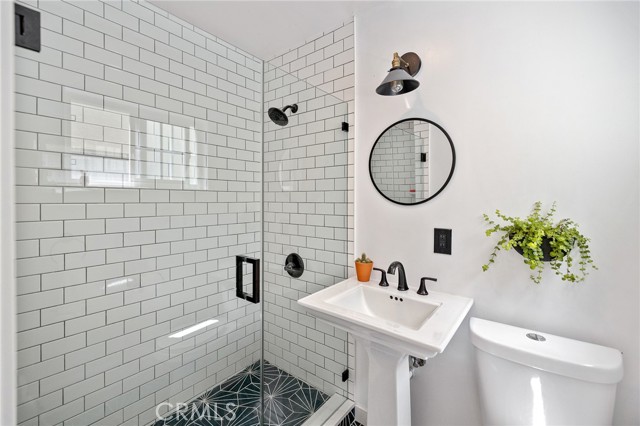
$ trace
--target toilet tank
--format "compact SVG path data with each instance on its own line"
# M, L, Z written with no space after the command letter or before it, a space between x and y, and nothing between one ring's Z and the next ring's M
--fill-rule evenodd
M480 398L485 425L556 425L560 426L579 425L611 425L617 384L623 377L622 353L615 349L471 317L470 324L472 342L475 347Z

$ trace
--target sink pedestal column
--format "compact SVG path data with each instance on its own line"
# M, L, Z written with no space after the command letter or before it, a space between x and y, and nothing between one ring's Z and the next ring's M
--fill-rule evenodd
M368 426L411 426L410 386L409 355L396 351L391 348L372 342L360 340L366 349L369 363L368 374L367 421Z

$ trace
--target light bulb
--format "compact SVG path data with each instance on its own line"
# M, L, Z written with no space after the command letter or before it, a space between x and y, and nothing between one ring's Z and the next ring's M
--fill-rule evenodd
M401 80L395 80L390 83L391 85L391 92L395 94L397 94L403 90L403 81Z

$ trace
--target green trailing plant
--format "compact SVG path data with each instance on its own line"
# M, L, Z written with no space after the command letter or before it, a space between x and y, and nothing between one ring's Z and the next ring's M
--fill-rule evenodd
M556 203L554 202L551 208L546 214L542 214L542 202L536 202L530 215L523 219L504 215L497 209L494 214L504 223L500 224L493 221L487 214L483 214L484 219L489 226L485 233L489 237L496 232L500 235L487 264L482 266L483 271L487 271L497 256L498 251L514 249L521 253L524 258L524 263L528 265L532 272L530 277L533 282L540 284L545 263L545 254L553 271L565 281L576 283L584 281L590 269L597 269L592 259L588 244L590 240L577 230L578 225L570 219L563 219L554 224L553 217L556 212ZM574 259L571 253L574 248L578 248L578 258Z
M362 263L373 263L371 259L368 258L364 252L363 252L361 256L360 257L355 259L355 262Z

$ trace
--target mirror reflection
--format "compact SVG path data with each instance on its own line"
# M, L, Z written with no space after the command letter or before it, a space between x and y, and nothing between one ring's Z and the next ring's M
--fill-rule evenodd
M400 121L387 128L378 138L371 151L369 166L371 178L377 190L386 198L396 203L409 205L422 203L438 195L448 183L453 173L455 162L455 153L452 141L444 129L437 124L428 120L412 118Z

